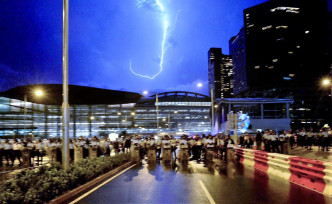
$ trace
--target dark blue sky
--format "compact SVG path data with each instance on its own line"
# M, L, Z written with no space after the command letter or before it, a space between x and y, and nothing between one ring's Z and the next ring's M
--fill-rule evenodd
M210 47L221 47L228 55L228 40L237 33L243 25L243 9L267 1L265 0L158 0L70 0L69 71L69 78L70 84L90 86L109 89L133 91L140 93L144 90L155 90L159 91L182 90L197 92L207 94L207 52ZM19 85L37 83L62 83L62 0L1 0L0 5L0 91ZM153 80L134 75L130 69L131 61L133 72L152 77L161 70L160 63L162 59L162 71ZM197 82L203 82L205 86L199 90L196 86Z

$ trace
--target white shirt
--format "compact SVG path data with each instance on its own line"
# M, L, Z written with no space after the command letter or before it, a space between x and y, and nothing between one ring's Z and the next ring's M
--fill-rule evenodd
M42 143L37 143L36 145L36 149L40 149L38 150L44 149L44 144Z
M163 147L166 148L170 148L171 142L170 140L163 140L162 143L163 143Z
M323 137L326 138L330 135L327 134L329 133L325 131L323 132L322 133Z
M276 139L277 135L270 135L269 139L272 141L276 141Z
M188 140L185 140L181 139L180 142L180 147L184 148L188 148L187 141Z
M9 143L5 143L4 146L4 150L9 150L13 149L12 145Z
M207 147L214 147L214 140L212 139L208 139L205 141L207 145Z
M149 140L148 143L151 147L152 146L155 144L155 140Z
M91 141L90 146L99 146L101 144L97 141Z
M267 133L263 134L263 138L266 140L268 140L270 138L269 135L270 134L265 134Z
M140 144L141 141L136 139L135 138L132 142L134 146L135 145Z
M20 143L14 143L13 146L13 150L20 150L22 146L21 145Z

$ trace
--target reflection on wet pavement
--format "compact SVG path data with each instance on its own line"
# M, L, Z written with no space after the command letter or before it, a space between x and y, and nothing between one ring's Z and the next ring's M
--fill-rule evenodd
M206 164L202 162L191 161L188 163L181 163L175 160L168 162L159 161L149 164L144 161L134 167L88 196L81 200L80 203L201 203L209 203L207 197L198 181L202 181L211 195L215 203L297 203L320 203L330 203L331 200L323 195L312 191L278 178L270 177L263 172L245 167L241 164L232 162L224 163L216 159L215 162Z

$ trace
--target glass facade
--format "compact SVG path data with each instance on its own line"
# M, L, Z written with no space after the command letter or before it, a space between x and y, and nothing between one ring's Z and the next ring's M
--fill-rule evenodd
M189 97L186 93L185 97L174 97L163 95L157 104L155 97L146 99L144 98L136 103L116 104L117 105L103 104L70 105L70 137L78 137L107 136L112 133L120 134L121 132L145 134L153 134L161 132L176 133L180 132L195 133L209 133L211 128L210 115L210 110L211 104L207 96L203 98ZM32 135L45 138L52 137L61 137L62 133L61 109L61 105L49 105L33 103L4 97L0 97L0 136L17 136ZM157 106L158 108L158 123L157 120Z

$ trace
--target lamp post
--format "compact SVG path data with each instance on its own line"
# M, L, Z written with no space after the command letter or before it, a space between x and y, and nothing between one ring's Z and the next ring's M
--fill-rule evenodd
M214 102L213 87L211 83L209 87L210 88L211 108L211 134L214 128ZM198 83L197 86L198 88L202 88L203 86L203 84L202 83Z
M326 87L330 86L330 91L331 101L332 103L332 88L331 79L330 78L326 78L322 80L322 85ZM331 116L332 114L332 109L330 112Z
M156 105L156 118L157 132L159 132L159 104L158 106L159 102L158 94L159 93L155 92L156 96L156 103L155 101ZM148 91L144 91L143 93L144 95L148 95L149 93Z
M63 93L62 114L62 164L63 168L65 171L69 170L69 137L69 121L70 119L69 114L68 81L68 19L69 15L68 10L69 4L69 0L63 0L63 59Z
M24 125L23 123L24 129L24 138L26 134L26 122L27 112L27 108L26 106L28 98L28 94L24 94ZM33 92L35 96L40 97L43 95L43 91L41 90L36 90Z

